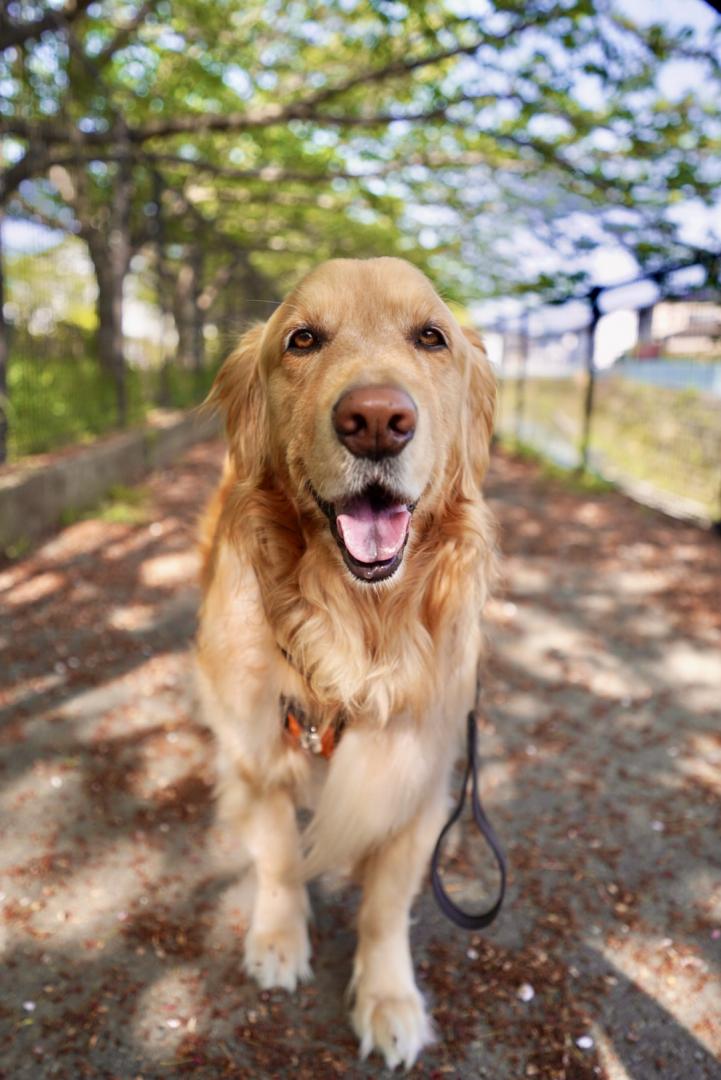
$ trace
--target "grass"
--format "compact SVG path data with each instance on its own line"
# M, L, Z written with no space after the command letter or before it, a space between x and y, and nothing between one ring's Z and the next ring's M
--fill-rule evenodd
M15 350L11 356L8 372L8 457L11 461L71 444L88 442L117 428L114 385L109 375L101 369L91 352L66 358L44 357ZM128 428L142 423L149 411L161 403L170 407L184 408L200 403L208 391L214 375L214 368L210 367L199 374L169 365L164 369L141 369L129 365L127 370Z
M615 484L592 470L583 471L562 466L550 461L535 446L511 436L500 435L500 441L502 446L513 455L534 463L538 466L544 478L557 482L576 492L590 494L604 494L617 489Z
M721 407L715 399L691 390L681 391L646 385L611 374L597 381L591 433L591 448L597 468L609 476L644 482L657 490L698 504L710 518L717 519L721 511ZM529 379L526 386L524 417L543 434L575 447L580 441L584 386L583 380L567 379ZM507 435L515 430L515 408L517 385L509 380L503 386L498 431Z
M61 514L61 525L65 527L82 520L100 520L107 523L130 525L143 524L148 520L149 512L148 502L149 498L147 490L142 487L129 487L125 485L112 486L103 500L95 506L81 510L68 508Z

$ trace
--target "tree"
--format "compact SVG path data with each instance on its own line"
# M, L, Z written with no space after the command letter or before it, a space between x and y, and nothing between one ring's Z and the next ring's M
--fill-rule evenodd
M674 202L715 200L720 156L718 31L701 44L686 32L671 33L658 23L643 27L608 0L495 0L464 16L443 0L404 5L222 0L211 5L198 0L82 4L68 0L54 26L5 22L4 77L13 90L0 118L8 148L1 195L6 202L20 194L33 205L41 195L88 242L98 275L101 354L117 379L119 410L122 414L121 288L133 250L152 242L167 281L185 250L189 267L174 306L198 353L198 328L211 285L243 270L280 283L326 253L364 254L380 250L409 254L439 278L446 293L460 297L535 288L555 297L588 282L582 255L611 236L626 245L642 269L691 248L668 208ZM658 87L659 74L680 56L703 66L704 82L695 90L672 95ZM518 254L532 240L548 267L530 278ZM694 247L714 256L716 237Z

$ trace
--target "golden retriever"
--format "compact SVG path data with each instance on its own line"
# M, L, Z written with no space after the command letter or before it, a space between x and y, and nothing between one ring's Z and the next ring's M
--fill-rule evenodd
M363 888L352 977L352 1021L364 1056L376 1048L391 1066L412 1064L433 1031L414 977L408 937L409 912L447 809L449 779L474 691L481 637L480 618L493 562L493 527L480 490L487 463L496 392L479 337L461 328L423 274L400 259L328 261L309 274L264 324L251 328L221 369L210 397L224 413L230 449L224 478L205 519L204 597L198 641L199 682L205 718L216 736L219 814L236 828L257 875L255 901L244 945L245 969L263 986L291 989L311 976L306 881L325 871L349 871ZM313 808L313 818L301 836L295 819L298 804Z

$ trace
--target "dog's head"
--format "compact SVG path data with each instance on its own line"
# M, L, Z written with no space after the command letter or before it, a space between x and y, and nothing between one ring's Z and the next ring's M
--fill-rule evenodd
M479 338L471 331L463 331L423 274L401 259L328 261L309 274L264 324L252 327L226 362L217 379L212 396L224 409L231 452L240 481L254 484L270 471L304 516L322 516L353 578L372 583L389 579L400 567L418 509L428 521L458 500L476 497L487 463L495 395L494 382Z

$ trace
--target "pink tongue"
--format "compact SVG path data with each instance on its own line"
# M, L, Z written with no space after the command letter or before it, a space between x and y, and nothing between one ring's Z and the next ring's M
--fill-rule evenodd
M348 551L358 562L371 563L390 560L399 552L406 538L410 517L410 513L405 505L401 504L375 509L367 498L362 498L349 505L345 512L337 515L336 522L338 530Z

